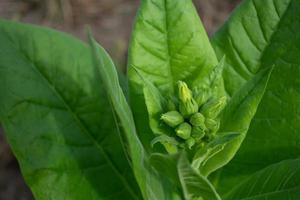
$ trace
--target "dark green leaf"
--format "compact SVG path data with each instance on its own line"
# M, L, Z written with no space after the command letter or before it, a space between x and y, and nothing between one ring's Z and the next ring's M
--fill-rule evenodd
M13 150L19 162L22 172L36 199L118 199L122 198L129 199L137 199L141 196L122 147L119 136L113 122L113 116L100 81L95 75L91 60L89 48L81 42L66 35L47 29L0 20L0 89L1 93L0 100L0 114L5 130L7 139Z
M234 188L224 199L227 200L279 200L287 199L290 200L296 200L300 199L300 159L296 159L294 160L287 160L271 165L264 169L260 171L255 173Z
M224 193L241 181L241 179L250 175L254 172L263 168L273 163L286 159L296 158L300 153L300 120L299 116L300 110L300 87L300 18L299 12L300 8L300 1L296 0L246 0L233 14L228 21L213 38L213 44L219 58L226 54L226 61L224 75L225 86L228 93L231 95L238 91L241 86L261 69L270 66L274 65L274 69L264 96L250 127L247 136L235 158L223 169L219 172L218 189Z
M125 141L128 146L129 155L132 162L132 168L143 195L144 199L163 199L165 200L172 199L172 194L175 193L169 189L169 184L165 182L163 178L159 176L155 170L149 165L148 161L148 157L137 135L135 125L131 111L129 106L123 93L119 83L117 72L112 61L109 56L102 47L100 47L94 39L90 35L90 43L92 50L94 63L97 69L96 73L98 73L103 81L104 85L112 106L117 116L125 136L126 141Z
M258 106L264 93L271 74L273 70L273 66L268 69L264 69L245 84L231 99L228 104L225 108L221 115L220 119L221 123L219 131L220 133L225 132L233 132L238 133L241 135L230 140L224 140L223 144L226 145L221 145L222 149L219 149L217 152L213 151L214 153L199 169L201 173L206 176L212 172L223 166L229 162L233 157L238 150L246 134L252 120L252 119L256 112Z

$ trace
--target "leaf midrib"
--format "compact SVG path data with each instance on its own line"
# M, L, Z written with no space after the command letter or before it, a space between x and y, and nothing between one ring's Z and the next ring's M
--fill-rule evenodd
M34 71L36 71L46 84L48 87L56 96L62 103L73 118L76 122L77 125L83 133L87 135L104 157L104 158L111 167L114 172L121 181L122 183L130 194L134 199L138 199L138 198L128 182L122 175L109 157L109 156L102 147L95 139L83 124L77 115L71 108L67 103L67 102L63 97L57 90L54 85L51 84L51 81L46 78L46 77L39 69L34 63L34 62L29 59L26 55L17 48L16 47L15 43L8 37L7 37L12 45L16 50L19 54L22 57L26 60Z
M164 11L165 17L164 16L165 22L165 32L166 40L165 38L166 43L167 57L168 55L167 61L168 63L169 75L171 83L171 88L170 88L172 92L173 93L174 93L174 89L173 85L175 84L174 81L172 68L171 64L171 60L172 58L170 52L171 52L170 48L169 33L168 16L168 12L167 3L168 0L164 0L164 5L165 13Z

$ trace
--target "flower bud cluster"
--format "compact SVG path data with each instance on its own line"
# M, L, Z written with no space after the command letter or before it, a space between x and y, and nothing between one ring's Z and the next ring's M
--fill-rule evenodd
M187 146L190 150L196 144L201 144L202 142L209 141L212 139L219 128L219 122L218 117L220 113L224 108L226 104L226 97L223 97L215 99L210 99L205 92L195 94L190 90L185 82L179 81L178 84L178 103L177 107L173 101L169 100L167 106L169 111L161 115L161 120L168 126L174 129L174 136L179 142L181 147Z

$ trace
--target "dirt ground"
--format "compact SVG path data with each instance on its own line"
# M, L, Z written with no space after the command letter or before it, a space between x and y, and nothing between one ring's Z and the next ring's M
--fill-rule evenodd
M15 20L50 27L67 32L75 36L85 40L85 25L90 25L96 38L109 52L118 66L124 68L126 61L127 48L131 29L136 11L139 4L139 0L0 0L0 18ZM4 138L3 133L0 126L0 200L29 200L33 199L32 194L25 184L20 174L18 164ZM221 24L225 21L229 14L241 0L194 0L203 22L209 35L213 34Z

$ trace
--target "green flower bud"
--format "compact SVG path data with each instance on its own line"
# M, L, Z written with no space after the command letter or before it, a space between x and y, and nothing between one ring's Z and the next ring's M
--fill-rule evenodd
M173 127L175 127L184 122L184 119L181 114L177 111L171 111L166 113L161 116L161 120L165 122L168 126Z
M197 103L192 96L192 92L191 91L185 83L181 81L178 82L179 96L180 102L179 106L179 110L181 114L185 117L187 117L197 112L198 112L199 107Z
M186 140L186 139L190 138L191 134L192 126L185 122L181 124L176 128L175 132L176 130L176 135L181 138Z
M199 107L198 106L195 100L193 98L190 102L186 103L184 103L180 102L179 106L179 110L181 114L185 117L188 117L193 114L197 112Z
M205 130L198 126L194 126L192 127L192 131L191 133L193 138L196 138L194 139L198 140L202 139L205 135Z
M166 150L169 154L176 154L178 151L178 149L176 145L170 143L164 142L162 143Z
M185 141L187 142L185 142L188 148L190 149L194 146L196 142L194 138L190 137L190 138Z
M198 112L198 113L193 114L190 119L190 123L194 126L198 126L202 128L203 129L205 129L205 118L202 114Z
M212 134L213 134L218 131L220 124L220 122L213 119L206 118L205 123L206 127L209 129Z
M215 119L220 113L224 108L226 105L226 99L228 99L224 96L218 99L213 99L211 100L207 103L201 108L201 112L204 116L208 118Z
M190 89L188 87L186 83L182 81L178 81L178 85L179 93L178 92L179 96L179 99L183 102L187 102L191 100L192 98L192 93Z

